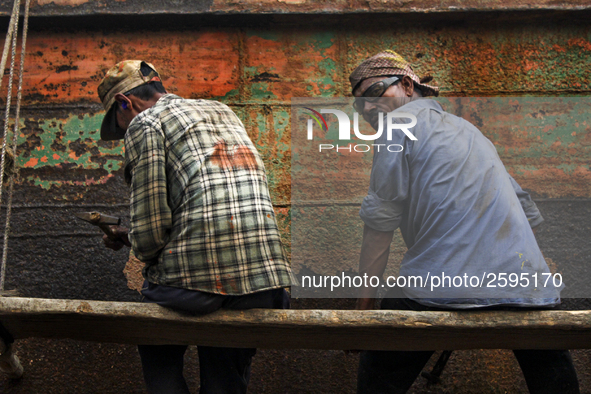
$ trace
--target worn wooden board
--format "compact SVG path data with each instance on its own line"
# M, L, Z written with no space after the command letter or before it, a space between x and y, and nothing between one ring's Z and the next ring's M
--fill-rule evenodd
M455 312L373 311L325 310L270 310L220 311L207 316L197 317L179 313L151 304L73 300L63 300L20 298L0 298L0 320L17 340L30 337L53 338L68 338L86 341L139 344L192 344L243 347L274 348L415 350L498 348L516 349L521 348L591 348L591 311L543 311L513 312L501 311Z

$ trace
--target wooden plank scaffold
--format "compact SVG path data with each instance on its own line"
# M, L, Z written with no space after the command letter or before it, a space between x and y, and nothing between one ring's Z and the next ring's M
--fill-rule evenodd
M2 297L0 301L0 322L15 340L34 337L129 344L174 344L287 349L363 349L386 350L489 349L554 349L591 348L591 311L556 311L544 310L522 311L431 311L425 312L394 310L279 310L257 309L239 311L223 310L204 316L196 316L171 310L154 304L141 303Z

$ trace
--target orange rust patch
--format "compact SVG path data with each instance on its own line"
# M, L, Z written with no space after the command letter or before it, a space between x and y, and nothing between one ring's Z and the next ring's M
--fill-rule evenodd
M289 102L291 97L305 97L323 95L322 89L328 89L325 84L319 81L331 80L336 81L339 77L337 71L330 68L322 67L323 61L339 59L338 44L320 48L307 44L316 40L313 33L299 33L296 39L293 34L281 34L275 39L267 39L254 35L245 40L245 66L254 69L252 78L266 74L275 76L266 81L269 90L280 100ZM252 87L248 91L252 93Z
M591 51L591 43L583 38L573 38L569 40L568 41L568 45L571 46L577 46L586 50Z
M211 163L224 169L235 169L240 168L252 170L258 169L257 159L247 146L241 145L230 147L228 147L225 141L223 141L215 145L214 153L210 157Z
M236 94L239 82L238 66L240 55L237 49L240 36L237 31L229 29L183 31L182 35L175 31L160 31L156 32L132 31L121 34L117 32L100 34L78 30L74 35L70 32L53 32L49 35L44 32L31 31L27 41L27 59L23 83L23 104L76 103L82 101L99 103L97 87L107 70L123 59L134 59L138 56L153 63L162 76L164 84L168 91L188 98L201 98L222 97L229 93ZM46 4L59 1L64 8L67 3L97 3L87 0L43 0ZM194 65L199 63L199 73L195 72Z
M28 162L24 164L24 167L33 167L37 165L39 160L36 158L31 158Z

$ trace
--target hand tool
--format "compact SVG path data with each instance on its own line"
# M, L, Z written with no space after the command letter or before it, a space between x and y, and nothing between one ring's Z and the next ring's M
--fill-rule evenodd
M94 211L95 212L88 212L76 213L75 216L82 220L97 226L112 240L117 240L121 237L113 231L110 226L112 225L119 226L122 220L119 217L111 216Z

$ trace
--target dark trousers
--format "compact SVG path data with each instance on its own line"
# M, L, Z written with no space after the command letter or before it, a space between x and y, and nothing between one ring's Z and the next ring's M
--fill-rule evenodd
M360 357L357 394L399 394L406 393L434 352L430 351L362 351ZM523 372L530 394L579 394L579 388L577 376L568 350L513 350ZM441 309L427 307L408 299L401 299L385 298L382 302L381 309L408 310L424 311Z
M239 296L227 296L151 284L147 284L142 291L144 302L154 303L180 311L201 315L210 313L222 308L238 310L255 308L278 309L289 309L289 296L282 288ZM200 374L200 394L246 394L249 379L252 359L257 350L253 348L234 348L198 346ZM139 345L138 349L141 359L145 383L150 394L188 394L189 390L183 376L184 356L187 346L181 345Z

